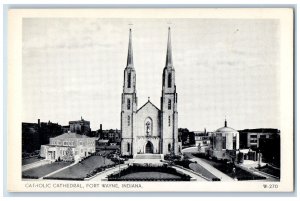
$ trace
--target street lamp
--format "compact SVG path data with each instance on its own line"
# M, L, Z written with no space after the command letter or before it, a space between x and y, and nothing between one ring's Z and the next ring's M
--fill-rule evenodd
M116 155L118 156L119 166L119 179L120 177L120 152L118 148L116 151Z

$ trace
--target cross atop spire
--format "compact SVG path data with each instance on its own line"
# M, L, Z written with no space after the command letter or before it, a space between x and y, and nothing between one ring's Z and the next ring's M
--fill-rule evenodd
M167 48L166 63L166 67L168 68L172 68L173 66L172 60L172 56L171 41L171 37L170 26L168 29L168 39Z
M129 31L129 39L128 52L127 63L127 67L132 68L133 68L133 56L132 43L132 39L131 28Z

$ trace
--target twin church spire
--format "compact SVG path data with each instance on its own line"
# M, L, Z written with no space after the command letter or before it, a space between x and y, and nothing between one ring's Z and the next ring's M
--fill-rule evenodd
M129 33L129 39L128 50L127 65L128 68L132 68L134 67L133 62L133 57L132 42L132 32L130 28Z
M168 38L167 47L166 62L166 66L164 67L171 68L173 67L172 58L171 37L171 34L170 27L168 29ZM129 33L129 40L128 49L127 64L127 68L134 68L133 59L132 39L132 31L130 28Z
M166 66L164 67L171 68L172 68L173 64L172 63L172 56L171 41L171 37L170 26L168 29L168 38L167 49L166 62Z

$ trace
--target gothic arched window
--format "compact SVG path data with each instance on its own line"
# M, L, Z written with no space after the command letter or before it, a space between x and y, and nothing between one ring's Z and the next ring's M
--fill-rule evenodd
M168 88L171 88L172 82L172 74L170 72L168 75Z
M171 99L168 99L168 109L171 110Z
M128 123L128 126L130 126L130 117L129 115L127 119Z
M171 149L171 144L169 142L168 146L168 150L170 153Z
M131 103L129 97L127 100L127 109L130 110L130 107Z
M127 88L131 88L131 72L128 72L127 77Z
M168 125L170 128L171 124L171 117L169 115L168 120Z
M130 152L130 143L127 143L127 152Z

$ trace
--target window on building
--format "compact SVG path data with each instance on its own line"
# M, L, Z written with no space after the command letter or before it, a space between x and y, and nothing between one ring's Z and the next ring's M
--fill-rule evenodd
M168 99L168 109L171 110L171 99Z
M127 77L127 88L131 88L131 72L128 72Z
M129 114L127 119L128 123L128 126L130 126L130 118Z
M168 151L171 152L171 144L169 142L168 147Z
M236 136L234 136L233 139L233 149L236 150Z
M129 97L127 100L127 109L130 110L130 107L131 103Z
M168 116L168 125L170 128L171 124L171 118L172 117Z
M83 145L83 143L84 142L80 141L80 145Z
M127 152L130 152L130 143L127 143Z
M250 138L257 138L257 135L256 134L252 134L251 136L250 134Z
M66 143L64 140L63 145L66 146L67 141Z
M222 149L226 149L226 136L223 136L222 139Z
M170 72L168 75L168 88L171 88L172 82L172 74Z

